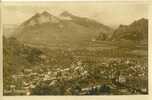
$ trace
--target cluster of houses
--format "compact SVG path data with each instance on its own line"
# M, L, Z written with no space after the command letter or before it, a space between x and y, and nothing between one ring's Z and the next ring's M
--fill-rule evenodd
M25 90L23 94L30 95L30 89L34 88L41 82L49 81L49 86L51 86L56 85L58 81L56 80L63 80L65 81L81 79L86 81L91 77L95 77L88 71L95 72L92 74L96 75L99 74L99 78L100 77L104 77L106 79L112 81L114 78L116 83L117 82L121 84L126 84L130 86L136 87L144 91L147 91L146 82L148 80L144 79L148 77L147 76L146 72L147 68L146 66L142 66L138 64L132 60L123 60L116 58L118 59L110 59L110 61L102 64L96 68L92 68L91 70L87 70L91 67L87 66L80 61L79 61L75 64L70 65L70 67L64 68L60 68L52 69L45 71L42 70L42 73L35 72L31 69L23 69L25 70L21 73L17 75L13 75L12 77L14 81L14 84L10 85L10 88L11 92L15 92L17 90ZM139 81L138 82L134 80L141 80ZM95 73L98 72L95 70L98 70L99 73ZM102 79L100 78L101 80L102 82ZM144 82L141 81L144 80ZM96 85L95 83L94 85ZM136 85L137 84L139 85Z

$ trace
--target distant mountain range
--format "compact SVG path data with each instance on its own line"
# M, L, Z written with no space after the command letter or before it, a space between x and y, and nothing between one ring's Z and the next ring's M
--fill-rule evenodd
M22 23L17 29L15 37L19 40L27 43L38 44L59 44L61 43L76 44L82 43L84 41L90 41L95 38L99 36L100 33L103 33L107 35L112 34L113 31L114 30L109 27L89 18L76 16L66 11L62 13L61 13L59 17L53 15L45 11L41 13L37 13L29 19Z
M89 18L76 16L66 11L62 12L58 17L51 14L45 11L41 13L37 13L27 20L22 23L22 24L18 26L18 28L15 27L15 33L14 37L18 39L18 40L28 44L36 45L40 45L55 46L61 45L65 46L66 45L70 46L82 44L89 41L97 41L95 40L102 41L106 40L113 41L127 40L136 41L147 41L148 39L148 19L142 18L131 23L132 24L126 25L121 25L116 29L114 30L108 26L105 25ZM9 34L10 32L5 31Z

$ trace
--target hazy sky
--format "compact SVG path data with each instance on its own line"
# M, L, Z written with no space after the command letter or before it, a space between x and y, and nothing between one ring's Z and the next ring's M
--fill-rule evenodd
M75 15L82 16L94 19L104 24L112 26L117 26L121 24L130 24L132 21L137 20L143 17L146 18L148 17L148 6L147 4L135 3L111 3L93 2L57 2L52 2L50 3L8 3L3 5L2 14L3 14L2 19L3 17L3 23L6 24L19 24L26 20L32 16L37 12L41 12L45 10L49 12L54 15L58 16L61 12L65 11L69 11L71 13Z

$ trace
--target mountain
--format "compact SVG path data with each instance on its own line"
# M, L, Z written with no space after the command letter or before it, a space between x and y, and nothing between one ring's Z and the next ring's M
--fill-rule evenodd
M53 15L45 11L41 13L37 13L29 19L21 24L18 28L15 36L17 39L26 43L42 45L59 45L63 44L68 45L79 44L85 41L89 41L93 38L97 37L99 34L99 33L103 32L108 34L112 32L112 29L107 26L106 26L95 21L84 17L79 17L72 14L68 12L65 12L61 13L60 17L53 16Z
M136 21L135 21L129 25L120 25L119 28L116 29L113 34L111 38L113 39L111 40L119 40L123 39L137 41L147 41L148 39L148 19L143 18L141 19L140 19Z
M66 11L60 14L60 16L64 18L72 21L77 24L78 24L91 29L95 29L101 32L106 33L107 33L107 34L112 32L113 30L109 27L94 20L84 17L79 17L72 14Z
M40 14L38 13L37 13L28 20L23 23L22 25L25 26L32 26L41 24L50 22L53 23L58 23L59 21L60 20L56 17L45 11L44 12Z

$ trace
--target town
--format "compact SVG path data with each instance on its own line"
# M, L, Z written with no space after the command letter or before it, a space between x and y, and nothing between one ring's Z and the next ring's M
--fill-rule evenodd
M100 64L96 64L92 65L95 67L90 67L90 65L82 63L79 59L77 62L73 63L68 67L45 67L40 68L39 70L25 69L19 74L15 75L12 75L12 84L8 86L8 88L9 92L4 90L4 93L14 95L46 95L92 95L117 94L115 95L124 94L145 94L148 92L147 73L147 65L142 65L134 59L130 58L131 59L123 58L111 58L103 62L99 65Z

